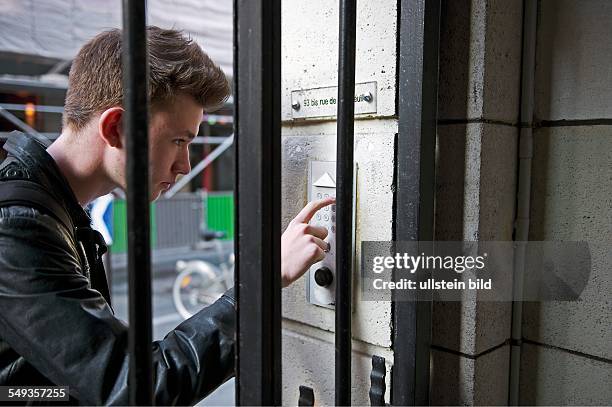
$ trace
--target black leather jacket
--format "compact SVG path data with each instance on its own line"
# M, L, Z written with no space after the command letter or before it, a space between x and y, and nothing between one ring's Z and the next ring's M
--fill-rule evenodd
M68 386L72 404L103 405L126 405L128 401L127 380L128 376L127 325L115 316L113 310L97 289L91 285L86 256L72 233L52 216L31 207L10 206L0 208L0 385L55 385ZM231 289L221 299L178 326L162 340L153 343L154 398L157 405L186 405L196 403L234 374L235 301ZM89 220L57 166L43 146L29 136L14 132L3 148L10 154L0 166L0 181L15 178L32 180L44 186L64 204L75 223Z

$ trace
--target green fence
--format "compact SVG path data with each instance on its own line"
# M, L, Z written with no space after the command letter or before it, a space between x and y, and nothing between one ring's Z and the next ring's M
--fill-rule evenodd
M203 211L208 229L219 231L223 231L227 233L227 240L233 239L234 235L234 198L232 192L221 192L217 193L209 193L206 197L203 203ZM127 225L126 204L124 200L117 199L113 201L113 243L110 248L112 253L124 253L127 248ZM151 228L151 242L153 248L156 242L157 232L155 213L155 203L152 203L150 208Z
M208 229L218 231L227 232L226 240L231 240L234 236L234 200L233 193L212 193L208 194L206 203L204 206L204 213L206 217L206 224Z
M125 200L115 199L113 202L113 242L110 247L111 253L121 253L126 252L127 246L127 221L126 204ZM156 238L155 205L153 202L150 206L151 238L151 244L153 248L156 242Z

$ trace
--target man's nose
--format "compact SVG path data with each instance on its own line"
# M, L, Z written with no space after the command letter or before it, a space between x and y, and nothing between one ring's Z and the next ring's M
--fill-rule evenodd
M175 163L175 167L174 169L177 174L188 174L191 170L191 166L189 158L189 152L190 151L186 150L180 154Z

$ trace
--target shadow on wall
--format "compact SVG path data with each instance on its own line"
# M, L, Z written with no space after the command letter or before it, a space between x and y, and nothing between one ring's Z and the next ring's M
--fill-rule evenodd
M439 118L436 155L436 193L435 240L446 241L464 241L464 197L465 191L467 126L463 124L457 125L445 124L446 120L465 119L468 115L468 103L472 93L468 86L470 74L470 32L471 0L441 0L440 64L438 106ZM431 405L458 405L469 398L463 393L465 374L460 365L460 358L443 351L432 349L434 364L432 371L431 385L433 389L431 400ZM432 344L452 349L460 349L462 327L462 302L434 302L432 316ZM448 324L449 319L456 323Z

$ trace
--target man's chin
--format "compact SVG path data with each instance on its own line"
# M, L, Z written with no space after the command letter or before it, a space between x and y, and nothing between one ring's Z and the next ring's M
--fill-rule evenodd
M159 189L154 190L156 191L152 191L150 198L150 201L153 202L160 198L162 194L162 191Z
M159 199L164 192L164 189L158 186L157 185L154 189L150 187L149 194L149 202L153 202ZM127 189L125 188L120 188L124 195L122 198L127 200Z

